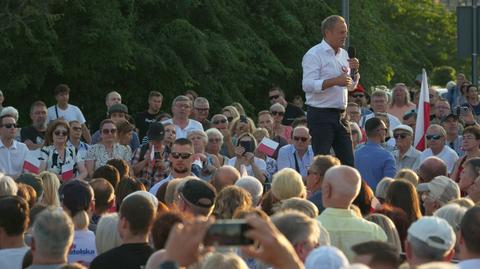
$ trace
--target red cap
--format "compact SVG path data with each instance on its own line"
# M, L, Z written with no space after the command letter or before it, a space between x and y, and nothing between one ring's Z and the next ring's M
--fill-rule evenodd
M360 93L365 93L365 90L363 86L362 86L359 82L354 90L349 92L349 94Z

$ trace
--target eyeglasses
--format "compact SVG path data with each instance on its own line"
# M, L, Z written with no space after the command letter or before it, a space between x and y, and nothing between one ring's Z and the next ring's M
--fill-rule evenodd
M274 96L269 96L269 99L272 100L276 99L280 97L280 95L272 95Z
M227 123L227 119L222 119L220 120L216 120L212 122L212 123L216 125L222 123L222 124Z
M402 138L400 139L404 139L410 134L405 133L401 133L399 134L394 134L394 138L397 139Z
M209 111L209 108L194 108L197 110L203 112Z
M191 157L192 155L192 153L184 152L172 152L170 153L172 157L172 158L177 159L179 159L180 158L185 160Z
M217 143L221 142L221 139L219 138L210 138L209 141L211 143Z
M463 139L466 140L475 140L478 139L474 136L463 136Z
M80 127L72 127L72 130L75 131L80 131L83 129Z
M10 123L6 124L4 124L1 126L8 129L13 128L17 128L18 125L14 123Z
M440 135L426 135L426 139L429 140L438 140L442 138L444 136Z
M366 95L362 94L352 94L352 97L355 98L362 98Z
M117 129L102 129L102 133L105 134L115 134L117 131Z
M296 141L300 141L301 140L303 142L305 142L309 139L305 137L299 137L295 136L292 138Z
M66 131L62 131L58 130L54 132L54 135L59 136L67 136L68 134L68 132Z
M272 115L276 115L283 116L284 114L284 112L278 111L272 111L271 113Z

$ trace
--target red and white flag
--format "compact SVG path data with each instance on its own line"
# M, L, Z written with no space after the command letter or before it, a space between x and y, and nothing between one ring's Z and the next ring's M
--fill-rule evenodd
M153 143L150 151L150 159L152 167L152 170L154 166L155 168L155 163L156 161L154 155L155 157L155 149Z
M414 146L417 150L421 151L425 150L426 146L425 136L428 128L430 124L430 107L429 92L427 76L425 69L422 69L422 79L418 107L416 124L415 133Z
M32 153L33 152L28 152L26 155L26 157L23 165L23 169L31 173L38 174L40 171L40 165L41 161L39 160L37 155Z
M257 149L258 151L267 155L271 157L273 156L276 149L277 149L279 145L280 144L266 137L264 137L259 144Z
M62 181L65 182L66 182L72 179L74 176L73 169L74 171L74 164L72 161L71 163L63 164L61 170Z

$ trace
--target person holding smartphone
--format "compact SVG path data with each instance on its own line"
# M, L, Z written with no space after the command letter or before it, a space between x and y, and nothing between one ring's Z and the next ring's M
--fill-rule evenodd
M235 157L229 160L228 165L234 166L243 176L245 173L256 178L262 182L265 182L266 176L266 165L265 161L261 159L254 156L254 150L256 149L257 143L255 139L252 134L248 133L242 133L238 138L237 142L237 146L235 149Z

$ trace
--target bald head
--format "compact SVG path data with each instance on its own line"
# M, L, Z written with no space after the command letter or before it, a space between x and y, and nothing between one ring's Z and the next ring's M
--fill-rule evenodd
M420 181L420 183L429 182L434 178L437 176L443 175L444 176L448 176L448 170L446 165L444 161L437 157L433 156L426 158L421 164L418 170L418 174Z
M217 192L219 192L224 188L231 185L234 185L236 181L240 178L240 174L237 169L233 168L235 167L225 165L217 169L217 170L212 180L212 185L216 188Z
M326 171L322 187L322 193L323 203L325 207L344 208L348 208L352 202L358 194L360 190L361 182L361 177L358 171L350 166L341 165L330 168Z

